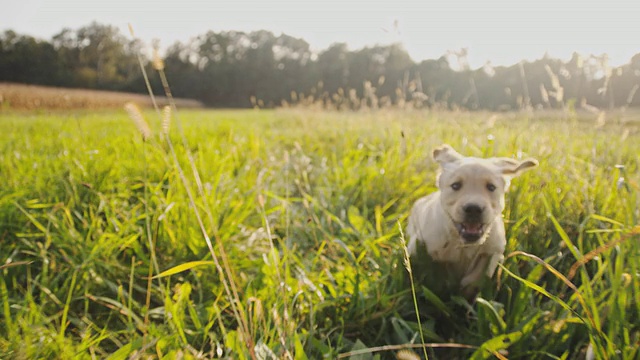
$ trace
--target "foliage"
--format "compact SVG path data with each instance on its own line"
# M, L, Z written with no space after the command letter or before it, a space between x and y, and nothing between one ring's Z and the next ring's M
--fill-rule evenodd
M426 59L415 63L400 44L381 45L353 50L342 44L334 44L322 51L314 52L306 41L283 34L278 35L262 30L247 33L238 31L208 31L184 43L178 42L169 46L164 58L168 77L176 96L198 100L209 106L222 107L276 107L283 104L316 103L319 107L346 109L389 107L423 107L443 109L484 109L505 111L535 108L551 108L580 107L588 110L640 105L640 98L635 96L640 84L640 54L633 57L628 64L612 68L606 55L575 54L567 61L543 57L535 61L496 67L489 65L472 70L467 63L467 50L453 51L437 59ZM124 37L114 26L93 23L75 30L65 28L48 42L8 30L0 35L0 81L121 91L146 92L135 58L142 48L142 42ZM161 90L160 82L151 82L153 89ZM149 61L145 59L145 66L150 69Z
M140 42L125 39L116 27L93 23L75 30L64 29L53 37L50 42L36 39L26 35L19 35L9 29L0 36L0 81L17 82L34 84L109 90L130 90L129 86L136 81L142 83L137 71L139 69L136 57L140 50Z
M250 340L239 326L203 238L167 146L156 134L144 143L124 112L49 114L0 113L0 173L4 174L0 195L0 358L126 358L133 356L168 358L330 358L351 356L355 359L394 358L394 350L421 342L411 294L405 279L400 232L413 201L434 190L435 165L426 156L432 147L447 141L466 155L537 157L541 167L513 181L505 213L508 243L505 265L493 281L485 284L475 305L456 298L439 298L417 283L423 337L430 344L428 358L582 358L589 344L601 358L637 359L640 335L638 211L638 123L610 121L597 129L592 121L567 113L539 116L523 113L500 114L425 111L323 112L290 109L273 111L182 111L178 116L206 194L195 199L199 210L210 208L213 222L205 222L207 232L222 242L238 289ZM176 146L177 158L183 169L190 168L185 147ZM175 126L169 133L174 143L180 143ZM153 129L160 129L160 119L151 123ZM188 173L189 187L197 187Z

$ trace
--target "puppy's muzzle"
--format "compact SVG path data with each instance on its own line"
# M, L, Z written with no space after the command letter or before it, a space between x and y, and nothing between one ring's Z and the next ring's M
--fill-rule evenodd
M485 225L483 220L484 208L477 204L472 203L463 205L463 222L455 224L459 233L466 243L474 243L481 239L485 232Z

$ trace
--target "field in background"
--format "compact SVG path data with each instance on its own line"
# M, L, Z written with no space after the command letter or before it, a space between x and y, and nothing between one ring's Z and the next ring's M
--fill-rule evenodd
M152 101L148 95L97 90L63 88L0 82L0 110L40 110L44 109L55 110L88 109L121 108L127 102L133 101L142 106L151 107ZM199 101L187 99L176 99L177 105L183 108L199 108L203 106ZM167 100L163 97L157 97L158 104L166 104Z
M160 137L162 123L152 111L145 114L155 134L144 142L124 111L54 114L0 113L0 228L0 358L237 358L347 358L358 359L393 358L399 348L373 349L380 346L419 344L421 340L403 268L401 232L413 200L434 191L435 164L428 157L432 148L446 141L465 155L536 157L541 166L513 181L505 213L508 242L505 264L492 283L485 284L477 302L471 305L458 298L440 300L418 285L425 343L446 343L429 349L429 358L584 359L588 345L602 358L637 359L640 337L640 245L638 240L640 139L638 126L613 117L605 121L563 113L555 115L423 112L419 111L333 112L292 110L182 111L168 131L191 192L197 194L188 154L199 172L205 197L194 197L207 233L214 240L214 250L228 264L239 302L229 297L211 257L167 142ZM181 125L188 144L185 149L178 133Z

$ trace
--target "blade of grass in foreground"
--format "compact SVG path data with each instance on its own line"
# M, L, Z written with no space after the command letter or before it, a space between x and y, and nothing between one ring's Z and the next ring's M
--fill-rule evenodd
M157 275L153 276L153 279L165 277L173 275L199 266L208 265L212 265L215 263L212 261L194 261L181 264L164 271Z
M572 289L575 289L575 293L577 297L582 305L582 308L588 318L586 319L577 311L559 297L550 293L542 287L532 282L521 277L507 269L503 264L499 264L501 270L506 272L510 276L519 281L529 288L543 295L573 314L589 329L590 337L595 336L599 337L608 343L609 342L607 338L596 325L592 315L589 311L584 299L577 289L573 285ZM551 272L562 279L566 279L563 275L558 272L549 265L545 263L540 259L532 255L521 252L517 252L528 256L528 257L536 259L546 267L555 270Z
M407 248L405 239L400 222L398 220L398 225L400 233L400 237L402 245L404 252L404 261L405 267L409 274L411 287L411 291L413 298L414 309L418 325L423 352L425 359L428 360L428 356L426 348L424 345L425 344L423 331L421 323L416 293L411 266L409 253Z
M177 114L177 108L164 72L164 62L154 62L154 68L159 72L164 90L176 117L178 127L193 173L197 186L198 194L202 199L209 219L214 232L214 237L219 247L221 264L214 248L210 237L206 231L202 217L198 208L189 182L178 159L172 140L167 132L163 132L163 138L169 147L172 159L188 197L190 205L195 216L199 227L213 260L233 311L244 339L248 351L252 359L256 359L254 340L249 330L248 322L243 304L236 287L234 277L222 242L217 232L203 189L201 179L180 124ZM149 95L154 98L153 91L149 83L147 74L140 53L138 53L137 58L146 83ZM162 122L166 122L155 100L154 107ZM135 38L133 27L129 25L130 34Z

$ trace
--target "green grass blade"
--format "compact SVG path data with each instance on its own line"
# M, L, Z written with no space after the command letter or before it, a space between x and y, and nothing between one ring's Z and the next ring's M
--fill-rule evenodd
M480 348L475 351L469 359L474 360L488 359L495 356L499 354L499 350L503 350L506 349L522 337L523 333L519 331L497 336L483 343Z
M212 261L194 261L181 264L164 271L157 275L153 276L153 279L165 277L173 275L188 270L201 266L208 265L212 265L215 263Z

